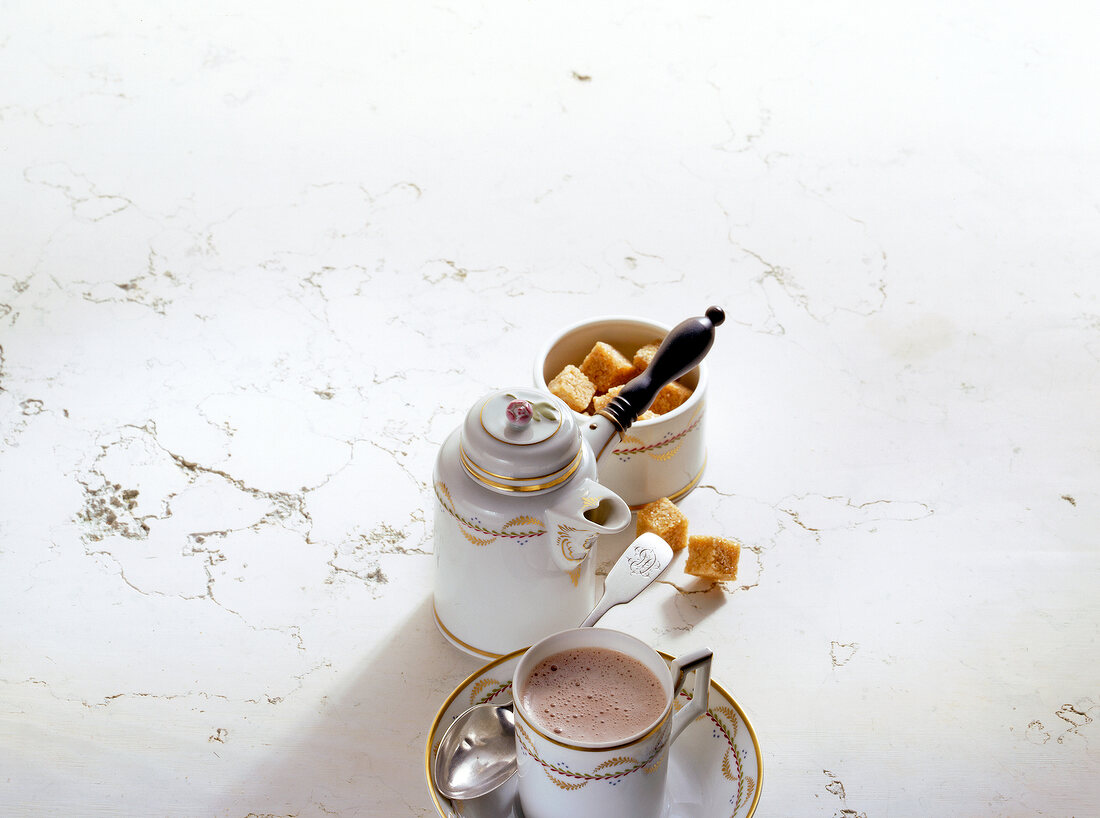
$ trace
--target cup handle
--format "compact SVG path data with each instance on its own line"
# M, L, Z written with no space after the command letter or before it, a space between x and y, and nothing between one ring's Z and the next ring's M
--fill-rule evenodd
M675 659L670 666L674 679L673 698L679 695L689 672L695 670L695 680L691 700L674 717L669 739L669 744L693 721L707 712L709 696L711 666L713 654L710 649L702 648Z

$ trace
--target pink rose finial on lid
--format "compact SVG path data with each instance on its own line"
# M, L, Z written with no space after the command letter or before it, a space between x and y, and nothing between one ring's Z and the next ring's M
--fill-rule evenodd
M530 401L522 399L514 399L506 406L506 413L509 425L513 428L518 430L526 427L532 420L534 416L533 406Z

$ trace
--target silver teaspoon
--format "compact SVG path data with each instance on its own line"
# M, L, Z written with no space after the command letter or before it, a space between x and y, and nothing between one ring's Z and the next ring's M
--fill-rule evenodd
M503 705L483 704L473 706L457 717L445 731L436 753L433 774L435 786L445 797L463 800L482 796L496 789L509 779L516 771L513 703ZM671 547L657 535L645 532L624 551L607 576L603 596L579 627L591 627L612 607L632 600L661 574L671 561L673 554Z

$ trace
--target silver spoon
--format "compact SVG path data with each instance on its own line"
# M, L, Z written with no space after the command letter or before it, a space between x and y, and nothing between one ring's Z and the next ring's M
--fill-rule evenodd
M433 772L434 785L444 796L454 799L470 799L490 793L508 780L516 772L513 702L504 705L482 704L473 706L457 717L446 730L437 750ZM591 627L612 607L632 600L658 577L672 560L672 548L656 534L644 533L628 546L607 575L602 597L579 627Z

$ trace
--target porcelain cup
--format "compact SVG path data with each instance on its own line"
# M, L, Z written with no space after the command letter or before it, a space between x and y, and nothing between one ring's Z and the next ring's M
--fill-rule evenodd
M529 648L516 666L513 683L518 770L518 794L525 818L660 818L668 812L666 785L669 753L673 742L686 726L707 712L712 652L703 648L675 659L670 666L655 650L636 638L622 632L599 628L577 628L553 634ZM551 734L540 728L522 703L524 686L533 669L544 659L558 652L581 647L605 648L621 652L643 663L660 681L664 694L664 711L651 724L626 739L600 743L575 741ZM680 694L692 672L695 678L689 696Z
M697 485L702 476L706 462L704 423L708 370L705 360L679 380L694 391L686 402L674 410L651 419L637 421L605 448L598 460L600 482L618 495L635 511L647 503L666 497L676 503ZM549 382L568 364L579 365L597 341L605 341L630 358L639 347L664 338L670 327L657 322L628 316L605 316L585 320L569 326L556 333L537 354L533 374L536 388L547 392Z

